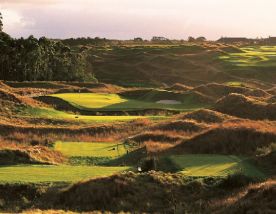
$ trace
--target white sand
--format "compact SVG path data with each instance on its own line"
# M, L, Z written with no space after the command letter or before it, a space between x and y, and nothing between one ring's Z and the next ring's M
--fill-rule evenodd
M157 101L156 103L161 104L169 104L170 105L181 104L181 102L176 100L159 100L161 101Z

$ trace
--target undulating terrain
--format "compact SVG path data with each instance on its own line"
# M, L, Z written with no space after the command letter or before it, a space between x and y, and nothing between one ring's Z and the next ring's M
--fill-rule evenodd
M276 46L262 46L228 45L214 42L165 44L131 44L123 43L115 45L77 45L70 47L74 50L85 49L93 76L89 81L21 81L3 80L0 84L0 212L47 213L111 212L142 213L276 213L276 167Z

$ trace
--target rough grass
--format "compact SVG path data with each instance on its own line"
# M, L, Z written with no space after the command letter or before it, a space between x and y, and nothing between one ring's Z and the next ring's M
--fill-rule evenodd
M192 154L188 154L184 155L178 155L169 157L172 163L176 165L174 166L179 169L184 175L191 176L200 177L211 176L209 177L218 176L225 176L236 173L241 173L247 176L253 177L264 178L265 176L264 174L251 164L244 158L241 158L236 156L222 155Z
M246 118L258 120L266 120L264 119L272 120L276 120L276 104L273 103L269 104L265 102L262 102L252 98L250 98L240 94L232 93L218 100L214 107L214 109L220 112L243 118Z
M10 166L0 167L0 183L30 183L53 182L74 182L85 179L105 176L109 176L115 173L129 169L129 167L111 167L89 166L77 166L61 165L57 166L49 165L18 165L14 166Z
M17 146L5 145L7 146L1 145L0 156L0 165L5 165L20 164L24 163L35 164L60 164L66 162L66 159L60 152L54 151L46 147L42 146L23 146L15 145Z
M212 202L212 209L217 210L217 213L249 213L253 211L256 213L275 213L276 208L275 204L276 190L276 183L275 179L271 179L261 183L251 184L234 193L229 196L218 199Z
M179 119L184 119L194 120L198 122L201 122L209 124L218 123L220 123L226 120L233 118L233 117L230 116L225 114L207 109L203 109L196 111L180 115L179 114Z
M275 127L275 123L269 123L260 121L242 120L231 120L233 121L228 121L212 128L195 136L188 140L184 141L178 145L174 148L174 152L178 153L184 152L204 154L204 153L213 154L228 154L251 155L255 155L258 148L268 146L276 140Z

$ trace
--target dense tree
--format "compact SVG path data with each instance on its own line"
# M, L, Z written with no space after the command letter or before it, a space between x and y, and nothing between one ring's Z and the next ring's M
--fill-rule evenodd
M143 39L141 37L137 37L133 39L135 40L133 41L138 42L143 42Z
M197 40L195 41L200 42L205 42L207 39L204 37L202 36L195 39Z
M83 48L76 48L72 50L60 41L48 39L44 37L37 39L31 35L26 39L22 38L18 39L11 38L8 34L2 32L2 16L0 12L0 79L4 80L25 81L38 81L36 80L45 81L89 81L94 80L94 76L92 74L91 66L89 65L87 49Z
M190 36L189 38L188 36L188 42L195 42L196 41L194 37Z
M87 61L88 54L85 49L78 49L72 50L60 41L51 40L44 37L37 39L31 36L26 39L22 38L18 39L14 39L2 31L0 34L0 79L6 80L29 81L45 80L50 81L89 81L94 80L91 70L91 66L88 65L88 59Z

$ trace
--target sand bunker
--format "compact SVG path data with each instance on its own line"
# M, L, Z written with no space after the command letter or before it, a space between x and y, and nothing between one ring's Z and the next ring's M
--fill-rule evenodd
M161 104L169 104L170 105L181 104L181 102L176 100L159 100L161 101L157 101L156 103Z

